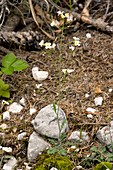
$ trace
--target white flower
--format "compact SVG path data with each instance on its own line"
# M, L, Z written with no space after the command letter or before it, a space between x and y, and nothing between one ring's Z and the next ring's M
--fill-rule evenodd
M41 47L44 46L44 40L41 40L41 42L39 44Z
M69 13L65 13L65 16L67 20L67 22L69 22L73 21L73 15Z
M47 42L44 44L46 49L51 49L51 43Z
M71 45L69 48L70 49L73 51L74 51L75 47Z
M57 12L58 16L61 16L61 18L65 18L64 11L59 11Z
M80 46L80 39L76 37L73 37L74 41L74 45L76 46Z
M51 47L51 48L55 48L56 44L54 42Z
M59 27L60 23L56 20L53 20L50 25L53 27L56 26L54 27Z

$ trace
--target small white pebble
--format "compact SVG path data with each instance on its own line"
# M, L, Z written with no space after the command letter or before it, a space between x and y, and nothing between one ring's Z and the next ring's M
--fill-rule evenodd
M111 87L108 91L111 93L113 90Z
M9 153L12 152L12 148L10 147L2 147L2 150Z
M89 33L87 33L86 36L87 38L91 38L91 34Z
M83 167L79 165L75 167L78 169L76 170L79 170L83 168Z
M8 128L8 125L4 123L0 125L0 128L4 130Z
M22 97L19 102L21 105L25 106L26 105L25 100L25 99L26 98Z
M9 107L9 112L16 113L18 113L22 111L23 107L23 105L22 107L19 103L16 102L12 103Z
M53 167L49 170L59 170L57 168Z
M35 108L31 107L30 110L30 115L34 114L37 110Z
M75 72L74 71L74 69L62 69L62 71L64 74L69 73Z
M92 114L88 114L87 117L91 119L93 118L93 115Z
M85 98L88 98L90 96L87 92L85 95Z
M25 137L27 133L25 132L23 132L19 134L17 138L18 140L22 140L23 138L24 137Z
M94 100L96 106L101 106L103 101L103 98L101 97L96 97Z
M44 80L48 78L49 73L46 71L39 71L38 67L34 67L33 69L32 67L32 74L34 79L39 81L39 82Z
M3 111L3 120L10 120L10 115L9 111L5 111L4 113Z
M76 146L72 146L69 148L73 149L76 149Z
M79 148L78 149L77 147L76 152L79 152Z
M97 110L90 107L89 107L85 110L88 112L95 113Z

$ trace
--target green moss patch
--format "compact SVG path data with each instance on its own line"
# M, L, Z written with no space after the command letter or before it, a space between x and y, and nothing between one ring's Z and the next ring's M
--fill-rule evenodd
M71 161L68 157L59 155L57 154L52 155L44 154L39 156L38 156L36 165L34 170L49 170L53 167L57 168L59 170L71 170L73 169L73 165Z

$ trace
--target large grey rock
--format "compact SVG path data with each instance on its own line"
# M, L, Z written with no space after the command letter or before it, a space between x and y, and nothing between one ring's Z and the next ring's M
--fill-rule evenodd
M81 131L83 132L77 131L73 131L69 137L68 140L70 140L74 142L78 142L85 143L89 141L89 137L87 133L88 132Z
M41 109L34 120L32 121L34 128L36 131L38 133L45 136L58 139L59 137L59 132L58 121L61 129L61 134L66 132L68 129L68 125L67 121L66 116L63 110L56 105L55 108L56 106L56 113L54 108L53 110L53 105L51 104ZM57 117L57 112L58 114L58 120ZM63 124L63 128L62 126Z
M35 132L33 132L30 136L28 145L27 156L29 161L32 162L36 159L39 154L40 154L45 150L50 147L50 144L47 142L42 138Z
M111 121L110 124L110 126L106 126L99 130L98 130L96 135L98 139L101 143L108 145L107 146L111 145L112 142L113 144L113 121ZM112 148L108 148L110 149L111 152L112 150Z

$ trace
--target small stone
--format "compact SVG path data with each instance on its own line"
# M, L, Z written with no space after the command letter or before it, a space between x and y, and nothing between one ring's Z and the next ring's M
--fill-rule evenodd
M101 97L96 97L94 100L96 106L101 106L103 101L103 98Z
M25 100L25 99L26 98L22 97L19 102L21 105L25 106L26 105Z
M22 107L19 103L16 102L12 103L9 107L9 112L16 113L18 113L22 111L23 107L23 105Z
M4 130L8 128L8 125L4 123L0 125L0 128Z
M40 82L48 78L48 72L46 71L39 71L38 67L34 67L33 69L32 67L32 74L34 79Z
M5 165L4 163L3 170L14 170L15 166L16 166L17 162L16 158L12 156L8 161Z
M87 33L86 36L87 38L91 38L91 34L89 33Z
M76 149L76 146L72 146L69 148L73 149Z
M57 168L53 167L49 170L59 170Z
M111 93L113 90L113 89L110 88L108 91Z
M25 132L23 132L19 134L17 138L18 140L22 140L23 138L24 137L25 137L27 133Z
M93 118L93 115L92 114L88 114L87 117L91 119Z
M85 95L85 98L88 98L90 96L87 92Z
M35 132L33 132L30 136L28 144L27 155L29 161L32 162L37 158L37 156L45 150L47 150L50 146L51 145L47 142Z
M78 169L76 170L79 170L83 168L83 167L79 165L75 167Z
M69 73L69 74L75 71L73 70L75 69L62 69L62 71L64 74Z
M30 110L30 115L33 115L37 110L33 107L31 107Z
M12 148L10 147L2 147L2 150L9 153L12 152Z
M88 112L95 113L97 110L90 107L89 107L85 110Z
M82 132L78 131L73 131L68 139L69 140L73 141L74 142L80 142L85 143L89 141L89 137L87 133L83 131Z
M3 120L10 120L10 115L9 111L5 111L4 113L3 111Z

